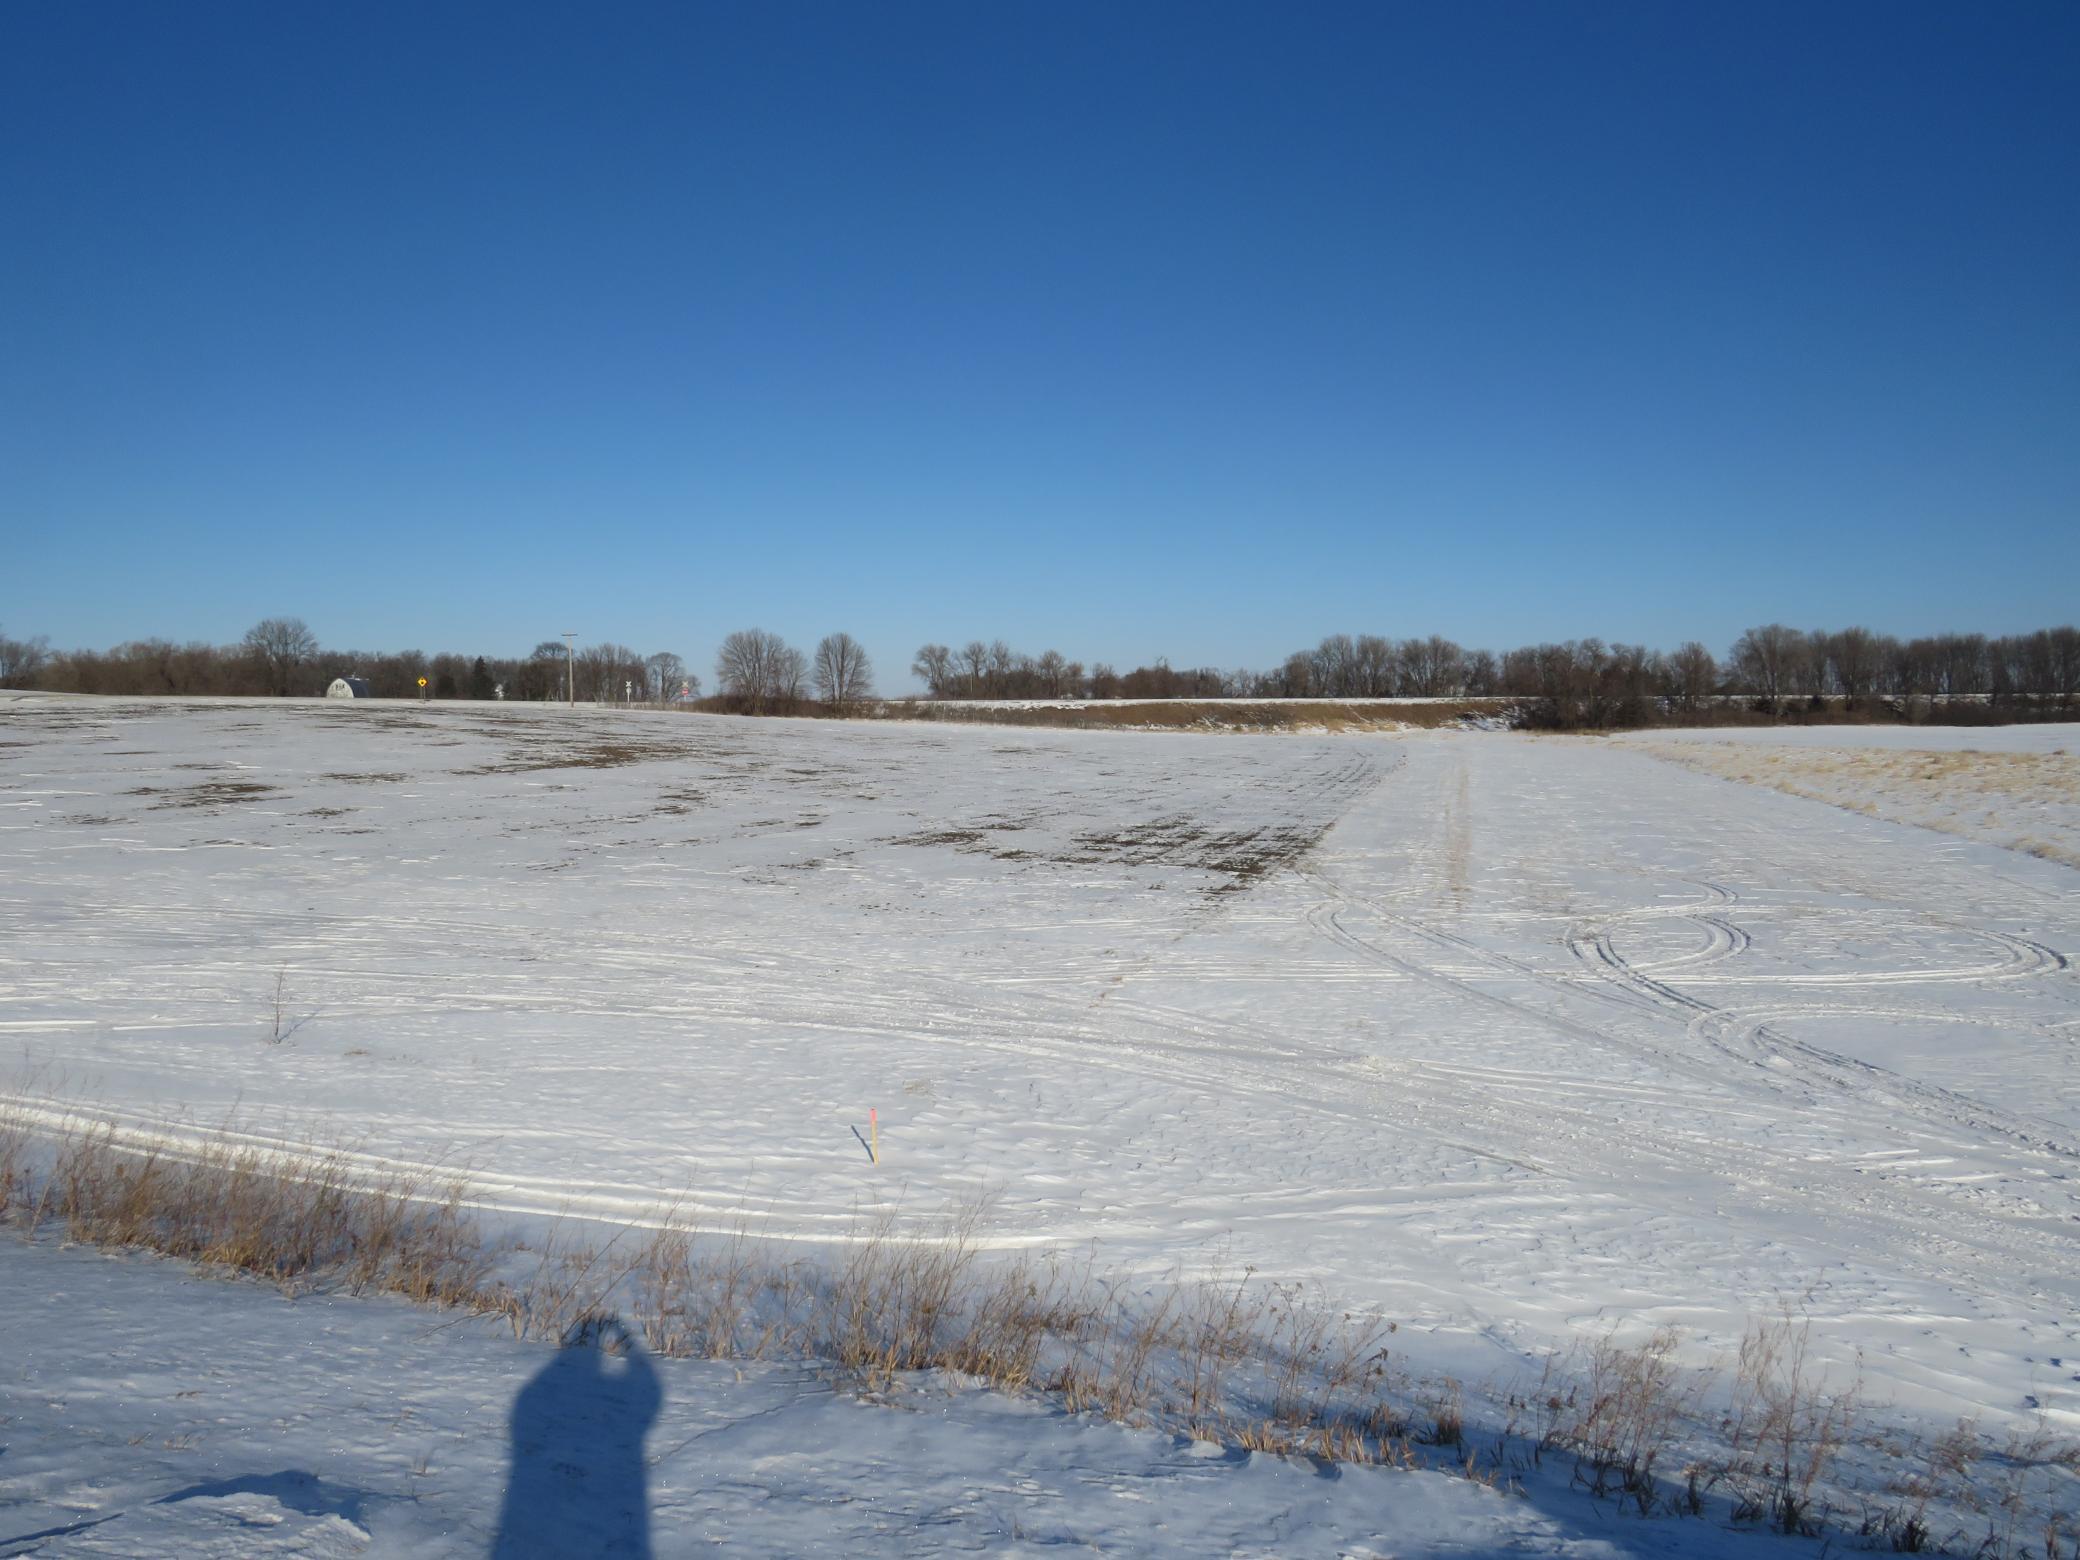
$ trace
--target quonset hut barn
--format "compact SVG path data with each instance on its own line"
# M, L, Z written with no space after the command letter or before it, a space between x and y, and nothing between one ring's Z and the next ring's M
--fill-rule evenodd
M326 691L326 697L339 699L356 698L367 698L371 696L369 686L366 680L358 677L341 677L333 680Z

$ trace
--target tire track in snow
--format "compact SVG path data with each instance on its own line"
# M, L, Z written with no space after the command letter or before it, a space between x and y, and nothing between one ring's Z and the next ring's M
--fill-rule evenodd
M1914 1111L1931 1124L2002 1136L2025 1148L2064 1159L2080 1159L2080 1146L2048 1128L1950 1090L1803 1042L1742 1010L1723 1008L1688 993L1625 960L1606 927L1588 935L1569 934L1567 945L1578 961L1655 1000L1685 1020L1688 1032L1739 1062L1772 1070L1772 1063L1796 1070L1801 1077L1850 1093L1876 1085L1897 1106ZM1941 983L2016 978L2068 969L2065 957L2044 946L1988 929L1948 927L1993 942L2011 954L2000 964L1955 973L1865 971L1853 976L1780 977L1774 983L1830 987ZM1826 1016L1831 1010L1779 1006L1768 1011L1779 1017L1798 1015ZM1892 1016L1882 1009L1860 1008L1845 1011L1869 1016Z

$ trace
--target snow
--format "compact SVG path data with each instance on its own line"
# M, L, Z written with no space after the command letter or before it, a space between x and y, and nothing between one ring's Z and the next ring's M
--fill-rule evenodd
M1558 1486L1518 1499L1447 1474L1320 1467L1062 1416L1025 1401L932 1381L890 1406L864 1405L797 1369L670 1360L603 1361L592 1350L550 1351L396 1302L312 1296L290 1303L262 1286L191 1273L165 1261L9 1243L0 1253L0 1337L33 1343L0 1356L0 1556L545 1556L653 1552L794 1556L1050 1555L1069 1550L1300 1557L1466 1556L1516 1552L1594 1560L1665 1554L1756 1557L1812 1550L1694 1523L1628 1521ZM515 1498L507 1476L515 1461L555 1489L554 1504Z
M2080 727L2061 723L1982 728L1825 727L1662 732L1623 739L1657 756L1721 778L1764 785L1879 817L1990 842L2080 867Z
M986 1189L992 1245L1083 1247L1147 1282L1250 1267L1396 1324L1404 1363L1498 1392L1539 1356L1613 1325L1682 1327L1690 1361L1724 1360L1750 1318L1801 1306L1826 1366L1911 1429L2080 1422L2080 874L2054 860L1686 770L1642 744L1476 732L1260 737L769 720L557 709L41 699L0 705L0 1031L21 1056L11 1091L35 1108L59 1094L141 1136L225 1121L268 1141L351 1140L372 1161L469 1166L482 1208L510 1221L654 1219L663 1204L812 1253L882 1212L925 1216ZM451 1381L455 1502L495 1508L505 1406L541 1356L374 1301L281 1301L131 1262L9 1246L0 1257L9 1336L53 1339L8 1365L0 1498L124 1508L98 1553L208 1552L200 1534L144 1543L125 1523L189 1521L202 1499L147 1507L170 1487L303 1468L340 1489L410 1491L392 1381ZM830 1521L848 1545L1015 1548L990 1521L1131 1547L1403 1554L1586 1543L1580 1521L1630 1553L1657 1524L1606 1530L1595 1506L1504 1504L1528 1529L1460 1527L1470 1486L1199 1459L1163 1440L1054 1419L975 1393L911 1415L801 1397L793 1376L660 1363L672 1380L651 1453L704 1425L751 1420L683 1520L792 1554L790 1522ZM309 1421L217 1440L207 1462L113 1440L143 1400L99 1365L129 1328L138 1370L226 1357L199 1336L229 1293ZM340 1521L401 1524L397 1552L442 1552L415 1523L466 1519L424 1491ZM2002 728L1953 741L2054 758L2046 728ZM1230 1527L1198 1496L1203 1480L1245 1480ZM317 1456L327 1414L352 1413L337 1462ZM99 1397L107 1424L38 1406ZM1 1507L20 1533L55 1525L29 1507ZM879 1110L880 1166L854 1135ZM2045 817L2053 846L2080 847L2073 824ZM269 1485L282 1524L317 1524ZM278 979L291 1033L271 1044ZM1319 1528L1264 1528L1283 1509Z

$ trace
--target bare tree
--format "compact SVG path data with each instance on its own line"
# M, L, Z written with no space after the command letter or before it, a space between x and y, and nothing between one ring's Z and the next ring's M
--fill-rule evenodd
M1392 646L1386 638L1376 635L1359 635L1355 641L1353 669L1355 694L1365 697L1388 697L1394 690L1394 656Z
M928 691L933 697L945 697L951 694L954 682L953 653L946 645L926 644L919 649L911 665L911 673L925 684Z
M773 681L773 699L778 704L789 707L799 703L806 696L809 680L809 667L807 659L800 650L783 645L775 659Z
M1312 689L1319 697L1347 697L1355 692L1358 652L1350 634L1333 634L1323 638L1313 654Z
M597 703L617 703L632 695L635 688L648 688L649 674L645 659L628 646L612 642L604 642L576 652L576 665L579 694Z
M814 656L813 678L820 699L842 712L870 694L872 670L870 661L863 647L850 634L841 631L825 636L820 642Z
M972 640L959 652L959 666L965 680L966 697L981 698L985 689L990 657L989 647L978 640Z
M262 671L270 691L278 697L289 694L294 686L297 670L319 649L316 637L300 618L268 618L250 628L243 639L244 647Z
M991 697L1002 697L1010 692L1010 683L1018 658L1006 642L999 638L988 647L985 677L987 690Z
M1746 630L1732 648L1731 659L1736 674L1748 691L1760 697L1767 709L1774 713L1793 684L1794 662L1802 657L1805 635L1780 623Z
M1874 689L1882 664L1882 644L1879 637L1866 628L1852 627L1826 637L1826 650L1836 688L1854 706Z
M756 628L730 633L718 651L716 666L718 685L723 694L745 701L751 713L764 713L773 707L792 704L800 699L807 676L807 659L776 635Z
M2047 631L2047 682L2041 692L2054 695L2062 708L2070 706L2080 691L2080 630L2070 624Z
M691 686L683 660L674 652L664 651L648 656L644 664L648 675L648 687L651 697L660 704L670 703L680 685Z
M1937 637L1943 663L1943 691L1952 696L1977 697L1991 691L1986 638L1979 634L1946 634Z
M1456 643L1436 634L1424 639L1409 639L1399 646L1397 653L1402 693L1422 697L1443 697L1456 695L1462 686L1464 675L1464 653Z
M0 687L27 687L48 660L48 640L41 636L27 640L13 640L0 631Z
M1668 675L1671 692L1678 705L1686 709L1695 709L1715 691L1718 677L1717 663L1708 649L1698 641L1688 641L1680 647L1668 661Z
M1814 630L1797 636L1789 660L1788 691L1810 700L1817 700L1829 691L1830 662L1827 650L1833 636L1825 630Z
M564 691L566 672L566 646L562 640L546 640L541 642L515 667L510 690L511 696L517 699L538 701L561 697Z

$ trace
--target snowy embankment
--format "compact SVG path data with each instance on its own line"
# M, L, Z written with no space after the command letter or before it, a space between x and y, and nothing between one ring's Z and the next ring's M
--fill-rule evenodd
M700 1229L751 1234L812 1260L883 1214L905 1220L992 1193L983 1243L1007 1250L1095 1248L1140 1290L1246 1268L1386 1322L1400 1380L1464 1384L1469 1424L1498 1421L1548 1356L1604 1334L1680 1328L1685 1364L1723 1363L1752 1321L1789 1306L1812 1322L1816 1369L1860 1392L1900 1452L1859 1451L1874 1492L1964 1416L1988 1434L2080 1431L2080 1047L2080 875L2061 865L1691 773L1616 744L1446 732L1395 739L1264 739L720 719L582 711L35 700L0 709L0 1030L20 1046L19 1107L70 1098L131 1142L233 1117L256 1143L352 1142L372 1165L468 1168L479 1208L522 1236L560 1220L655 1221L668 1204ZM10 1449L0 1491L88 1510L134 1451L138 1492L175 1477L140 1451L84 1440L66 1484L63 1419L10 1380L7 1412L44 1427L47 1479L30 1491ZM189 1484L271 1473L227 1419L182 1451ZM24 1304L51 1288L56 1252L2 1243L0 1269ZM510 1379L466 1402L495 1465ZM1007 1414L1021 1436L1111 1435L969 1401L954 1417ZM50 1327L35 1368L92 1373L92 1359ZM760 1463L745 1479L811 1494L811 1476ZM1668 1523L1669 1543L1717 1543L1706 1523ZM166 1269L128 1262L123 1283L174 1285ZM1124 1542L1189 1549L1179 1529ZM658 1478L677 1441L650 1438ZM862 1144L878 1111L881 1163Z
M583 1350L553 1354L400 1302L309 1297L290 1303L261 1285L208 1277L156 1259L19 1248L0 1255L0 1332L11 1344L0 1374L0 1555L289 1556L634 1553L641 1536L662 1556L711 1551L750 1556L1054 1555L1070 1549L1129 1554L1419 1557L1528 1553L1596 1559L1665 1554L1761 1559L1812 1550L1695 1523L1619 1523L1554 1480L1521 1499L1448 1474L1320 1467L1079 1420L943 1378L917 1382L895 1408L860 1402L801 1369L670 1360L597 1363ZM515 1470L552 1499L513 1499L508 1488Z

